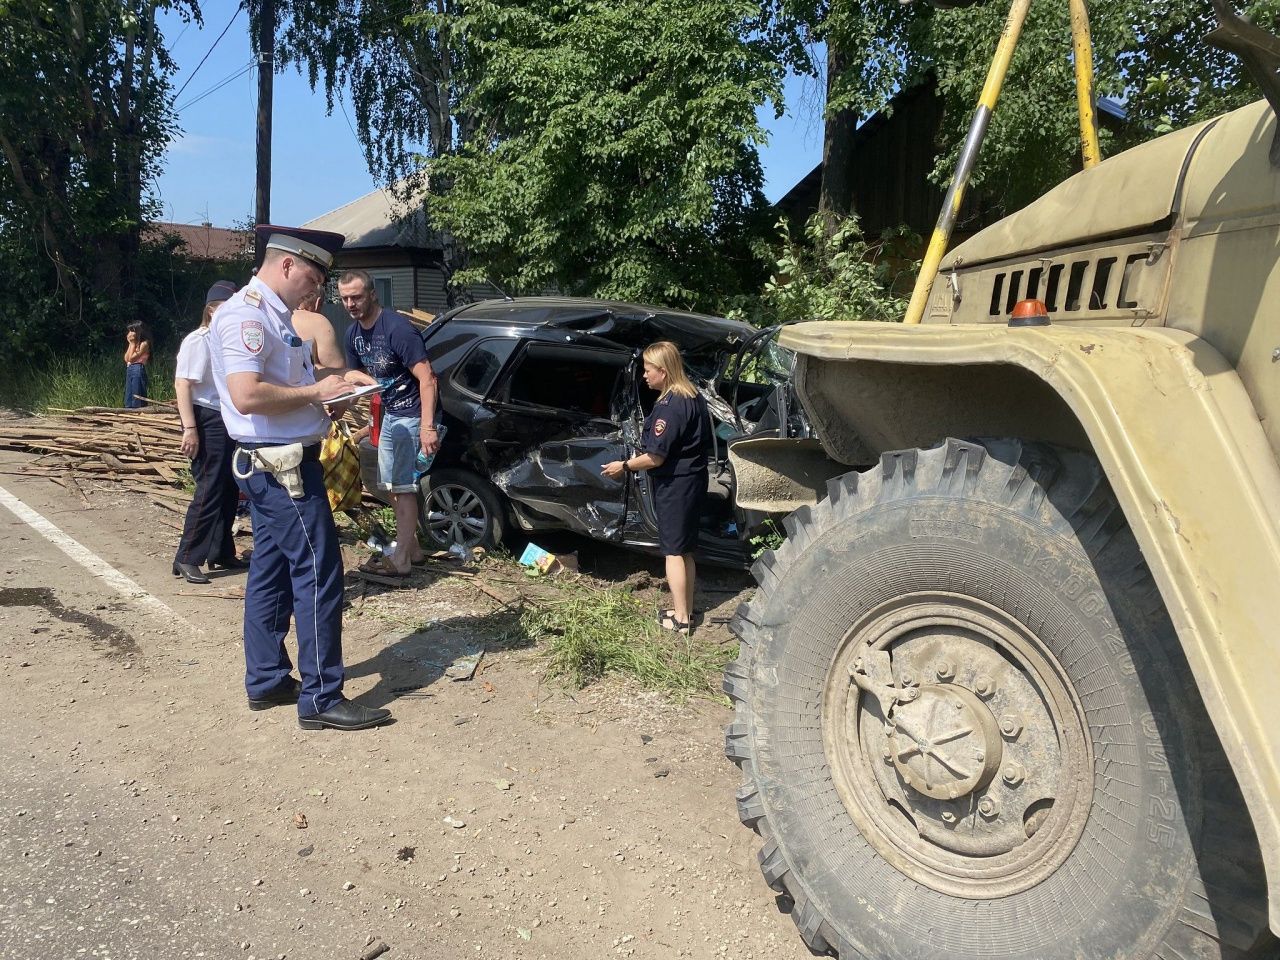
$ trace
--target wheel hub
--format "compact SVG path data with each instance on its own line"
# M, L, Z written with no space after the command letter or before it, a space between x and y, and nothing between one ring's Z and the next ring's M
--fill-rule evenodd
M954 800L966 796L987 785L999 769L1003 747L996 718L977 696L962 687L931 685L921 688L916 698L897 707L888 740L894 765L905 784L924 796L939 800Z
M1038 883L1062 862L1080 835L1089 806L1091 760L1081 709L1064 677L1029 630L996 608L960 595L927 594L902 597L867 615L844 635L828 677L823 713L824 746L845 808L872 845L903 871L936 890L971 898L1003 896Z
M431 489L426 502L426 525L429 534L436 542L446 546L453 544L469 546L479 542L483 537L487 518L484 505L476 495L465 487L454 484L445 484Z

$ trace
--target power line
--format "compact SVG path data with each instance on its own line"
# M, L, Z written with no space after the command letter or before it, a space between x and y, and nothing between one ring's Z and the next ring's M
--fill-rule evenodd
M185 81L174 97L175 101L182 94L219 43L226 34L243 9L243 3L239 3L236 8L231 19L224 28L208 51Z
M182 29L169 48L170 55L184 36L192 21L188 20L184 24Z
M205 98L251 70L256 65L256 61L249 61L248 63L199 94L195 95L183 104L174 109L180 112Z

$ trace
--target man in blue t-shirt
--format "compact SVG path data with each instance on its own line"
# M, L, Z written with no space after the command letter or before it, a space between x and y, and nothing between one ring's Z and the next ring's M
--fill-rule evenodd
M419 451L429 455L438 450L436 379L426 355L421 335L405 317L380 304L371 276L363 270L348 270L340 276L337 287L341 301L354 322L348 328L345 339L346 362L350 368L367 372L384 386L381 395L384 414L378 443L379 488L390 492L396 518L397 544L395 551L385 559L367 566L370 571L392 576L407 576L412 564L424 559L417 537L417 490L415 466Z

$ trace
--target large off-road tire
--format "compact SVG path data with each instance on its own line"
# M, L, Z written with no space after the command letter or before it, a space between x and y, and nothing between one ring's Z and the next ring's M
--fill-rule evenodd
M935 449L886 454L877 468L831 481L826 500L787 518L788 541L755 565L759 593L734 619L742 653L726 672L725 689L737 706L725 749L747 775L738 797L740 817L764 838L759 860L767 883L791 901L791 913L810 949L852 960L1063 960L1112 958L1181 960L1274 955L1275 941L1266 931L1264 875L1253 829L1149 572L1096 460L1079 453L1016 441L948 442Z
M443 468L425 473L420 481L419 530L432 546L443 550L455 545L469 549L475 547L492 549L502 542L507 530L506 505L502 496L488 481L467 470L455 468Z

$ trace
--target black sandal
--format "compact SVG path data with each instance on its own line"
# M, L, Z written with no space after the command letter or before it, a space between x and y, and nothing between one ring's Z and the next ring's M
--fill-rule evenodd
M662 629L676 632L687 637L691 632L690 623L679 621L670 612L664 611L662 615L658 618L658 624Z
M703 614L699 611L692 611L690 617L689 626L696 627L701 625L703 621ZM668 608L660 611L659 620L664 617L669 617L674 620L675 618L675 612L674 608Z

